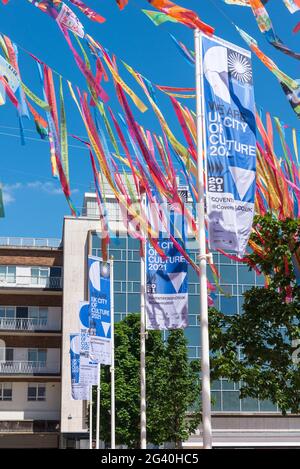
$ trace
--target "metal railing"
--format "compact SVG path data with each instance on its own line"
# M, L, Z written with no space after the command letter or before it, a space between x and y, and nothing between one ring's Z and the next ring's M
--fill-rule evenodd
M20 330L25 331L44 330L48 328L48 319L32 318L0 318L0 330Z
M15 275L10 274L6 275L0 276L0 287L23 287L53 289L62 289L62 277L45 277L25 276Z
M61 244L61 239L55 238L35 238L13 237L0 237L0 246L21 247L32 247L36 248L41 247L58 248Z
M0 374L6 375L23 374L59 374L59 363L52 363L32 361L0 361Z

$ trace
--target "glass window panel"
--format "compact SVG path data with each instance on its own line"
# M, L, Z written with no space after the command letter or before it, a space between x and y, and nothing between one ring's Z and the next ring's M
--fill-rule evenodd
M242 399L241 402L242 411L256 412L259 410L258 405L258 399L248 398L244 398L246 399Z
M121 238L117 237L112 239L110 245L111 249L117 249L115 250L125 249L126 247L126 238Z
M223 411L240 411L240 405L239 392L237 391L223 391Z
M36 400L37 394L37 386L35 385L29 385L27 395L28 401L32 401Z
M238 313L237 305L237 301L236 297L228 297L221 296L221 300L220 309L223 314L233 315Z
M117 294L119 295L115 295L115 300L114 305L116 313L117 312L122 313L126 312L126 295L124 294Z
M188 282L191 283L197 283L199 282L199 278L197 274L193 268L189 265L188 268Z
M37 350L35 349L28 349L28 361L32 362L36 362L38 357L37 356Z
M260 286L264 286L265 282L265 279L264 275L256 275L258 274L255 275L256 281L256 285Z
M235 284L237 283L236 266L234 265L221 265L220 268L220 275L222 283L231 284Z
M133 250L137 250L138 251L140 247L140 244L138 240L134 238L128 237L128 248Z
M28 317L30 318L37 319L39 315L39 308L37 307L29 307L28 312Z
M13 361L14 357L14 349L12 348L6 348L5 351L5 360L8 361Z
M212 390L220 390L221 388L221 380L213 380L211 386Z
M117 280L125 280L126 278L126 264L123 262L115 262L114 265L114 278Z
M260 401L260 411L263 412L277 412L277 406L272 403L271 401L266 400L264 401Z
M128 278L131 280L137 281L140 280L140 264L138 263L129 262L128 265Z
M231 390L235 389L235 383L231 381L225 380L227 379L222 379L222 389L225 390Z
M219 254L220 256L220 263L223 264L232 264L232 260L226 256L221 254ZM217 260L217 255L215 255L214 258L216 258ZM217 261L214 259L215 263Z
M139 313L140 311L140 295L134 294L128 294L128 313Z
M110 255L113 256L115 261L121 260L121 256L122 252L121 250L111 250L110 248Z
M118 292L122 291L121 290L121 282L119 281L115 282L114 283L114 289L115 293Z
M212 411L221 411L221 392L219 391L213 391L211 392L212 404Z
M241 265L239 268L238 274L239 276L239 284L249 284L254 285L255 279L255 275L254 271L249 271L248 267L246 266Z
M9 318L15 318L16 314L16 308L14 307L7 307L6 310L6 317Z
M0 308L0 318L4 318L6 315L6 313L5 308Z
M46 389L44 385L38 385L38 400L45 400L46 394Z
M45 349L42 349L38 350L38 361L41 363L46 363L47 355L47 350Z
M39 315L40 319L48 319L48 308L46 307L40 307L39 310Z
M200 344L200 332L198 327L189 327L185 329L185 334L188 340L189 345L194 346L196 346Z

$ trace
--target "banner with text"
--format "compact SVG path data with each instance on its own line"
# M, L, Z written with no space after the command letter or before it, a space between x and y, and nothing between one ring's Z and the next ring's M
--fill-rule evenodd
M157 242L166 255L166 259L163 259L149 242L146 242L145 257L146 281L145 303L146 315L146 328L149 330L167 330L184 328L188 326L188 287L187 272L188 266L186 260L170 238L161 237ZM184 220L182 216L180 229L182 238L174 237L179 244L184 245L185 236L184 233ZM171 232L173 231L174 223L174 214L171 214Z
M89 386L85 385L80 382L80 334L70 334L70 350L71 372L71 394L73 400L89 400Z
M256 180L256 141L255 106L252 73L251 52L218 38L212 38L202 35L202 61L204 98L203 100L206 134L207 182L207 204L209 243L211 249L223 249L243 254L247 245L251 230L254 213L254 204Z
M98 367L97 362L90 360L90 341L89 318L89 302L79 302L80 335L80 383L88 385L98 385Z
M89 256L88 261L89 282L90 308L89 314L90 344L90 358L99 363L106 365L111 365L111 289L110 266L110 262L105 262L100 258Z

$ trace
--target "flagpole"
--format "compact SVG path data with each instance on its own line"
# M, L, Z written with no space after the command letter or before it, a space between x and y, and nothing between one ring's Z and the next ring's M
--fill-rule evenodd
M100 435L100 406L101 386L101 365L99 362L97 365L98 369L97 376L98 374L97 393L97 402L96 421L96 449L99 449Z
M93 425L93 402L92 392L93 388L91 384L90 386L90 390L89 409L89 449L92 449L92 443L93 437L92 433Z
M146 433L146 361L146 341L145 306L145 251L144 255L141 259L141 307L140 330L140 393L140 427L141 449L146 449L147 444ZM144 252L145 250L145 242L144 244Z
M115 449L115 356L114 333L114 260L112 255L110 265L111 292L111 366L110 370L111 374L111 449Z
M209 343L208 314L207 269L206 240L205 227L205 200L204 167L203 150L204 146L203 131L203 100L201 97L201 91L203 94L203 77L201 72L202 56L202 42L200 30L196 29L194 34L195 44L195 66L197 131L197 188L199 197L197 206L199 241L200 292L200 307L201 343L202 347L201 356L202 388L202 414L203 436L203 445L204 449L212 449L211 409L210 372Z

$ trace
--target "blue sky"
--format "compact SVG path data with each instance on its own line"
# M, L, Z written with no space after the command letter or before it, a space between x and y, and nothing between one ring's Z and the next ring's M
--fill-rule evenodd
M0 236L61 237L63 216L69 214L69 209L59 187L59 182L51 177L48 143L40 140L31 121L25 121L26 145L21 147L16 112L11 103L0 107L0 145L1 153L0 182L5 186L5 201L6 217L0 220ZM146 0L130 0L126 9L120 13L114 0L84 0L108 20L103 24L93 23L76 10L87 31L119 58L125 61L156 84L187 87L194 87L194 70L184 60L177 50L168 33L170 33L193 49L193 31L182 25L167 23L156 28L140 10L151 7ZM34 54L75 84L84 89L85 83L77 68L71 53L55 22L25 0L11 0L7 6L0 4L0 31L8 36L20 46ZM196 10L202 19L216 28L216 35L244 47L245 45L230 22L220 11L258 40L261 49L275 61L281 69L294 78L300 78L299 62L282 54L271 47L260 33L250 9L225 5L222 0L180 0L180 5ZM281 90L276 78L254 57L253 62L256 103L260 107L281 118L285 123L298 128L298 121ZM69 143L70 176L75 206L80 208L84 191L88 190L93 181L87 151L76 141L70 138ZM270 0L268 10L279 37L295 51L300 52L299 35L293 35L292 29L300 19L300 13L291 15L280 0ZM37 94L42 96L34 61L20 49L20 63L23 81ZM66 88L65 93L69 134L85 135L85 130ZM161 107L172 129L180 135L178 127L167 98L159 94ZM150 110L143 115L135 111L136 118L149 129L158 130L158 124ZM141 93L125 70L120 68L121 74L142 99ZM109 86L108 91L111 97L109 104L118 112L117 103ZM189 102L189 107L194 107L194 102Z

